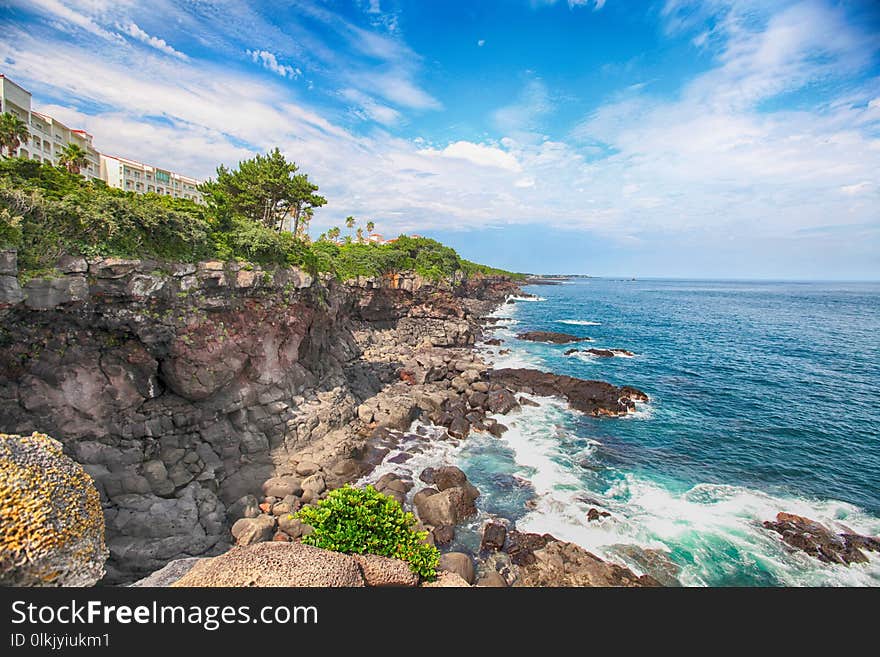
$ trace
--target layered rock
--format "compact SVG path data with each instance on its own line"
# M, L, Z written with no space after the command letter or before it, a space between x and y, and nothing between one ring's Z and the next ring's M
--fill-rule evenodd
M139 260L64 258L51 277L31 279L19 292L0 296L0 428L25 434L37 429L51 432L96 481L106 515L109 582L129 581L180 557L218 554L239 538L229 532L235 521L260 517L245 541L264 539L271 521L273 537L295 538L306 530L289 518L295 507L367 472L392 442L378 431L405 429L418 414L440 410L456 392L450 385L455 378L470 387L477 377L454 364L471 356L466 350L480 330L473 313L486 312L517 287L504 279L481 278L437 284L408 275L342 285L293 269L268 269L236 263L173 264ZM1 283L17 282L14 257L7 252L0 257ZM410 358L421 383L405 379L402 357ZM265 481L286 476L299 481L277 481L274 489L260 490Z

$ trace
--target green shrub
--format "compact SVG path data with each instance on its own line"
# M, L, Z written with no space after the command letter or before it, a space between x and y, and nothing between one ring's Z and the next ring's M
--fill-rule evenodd
M305 506L295 516L314 528L314 532L302 538L304 543L325 549L352 554L373 554L405 560L413 572L425 578L435 577L440 554L436 548L423 542L428 532L418 532L413 529L416 522L413 514L405 512L396 500L378 492L371 486L361 489L347 485L332 491L315 506Z

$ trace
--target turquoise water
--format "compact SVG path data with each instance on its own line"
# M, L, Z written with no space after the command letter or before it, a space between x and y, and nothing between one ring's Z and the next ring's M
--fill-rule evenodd
M526 289L544 300L507 304L495 314L504 319L493 333L505 341L500 347L481 347L496 367L522 366L639 387L649 394L650 402L626 419L594 419L569 410L557 400L537 398L541 405L498 419L512 428L501 440L474 434L442 459L455 460L483 493L479 503L483 516L473 523L474 533L460 532L460 545L469 546L486 515L504 516L526 531L548 532L641 571L618 546L631 544L660 551L676 566L680 583L687 585L880 585L880 554L864 565L830 566L790 550L760 524L780 511L799 513L837 528L880 535L880 284L662 281L626 281L583 279L556 286L534 286ZM629 349L635 357L597 358L562 354L573 345L548 345L518 341L514 334L528 330L556 330L593 338L595 342L578 346ZM612 513L600 522L586 523L585 512L594 506Z

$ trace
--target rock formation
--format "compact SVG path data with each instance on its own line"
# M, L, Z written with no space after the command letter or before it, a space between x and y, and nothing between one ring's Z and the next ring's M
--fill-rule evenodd
M635 402L643 402L648 400L648 396L643 392L630 386L618 387L602 381L589 381L568 376L528 369L501 369L490 372L489 376L490 380L518 391L545 396L557 396L566 399L571 407L587 414L597 416L618 416L627 414L635 409Z
M63 453L61 444L44 434L35 433L29 436L0 434L0 586L92 586L103 576L107 551L104 541L104 521L99 495L90 476L80 466Z
M522 340L537 342L544 342L556 344L566 344L576 342L592 341L592 339L587 337L581 337L565 333L542 331L531 331L520 333L516 337Z

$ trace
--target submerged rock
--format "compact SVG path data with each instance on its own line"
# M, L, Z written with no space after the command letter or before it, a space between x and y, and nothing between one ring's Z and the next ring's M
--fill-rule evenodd
M585 380L563 375L522 368L509 368L490 371L489 378L493 381L514 389L543 396L555 396L565 398L573 409L595 416L621 416L635 410L635 402L643 402L648 400L647 394L631 386L618 387L603 381Z
M538 342L544 342L558 344L564 344L576 342L588 342L593 340L587 337L581 337L565 333L541 331L531 331L520 333L516 337L522 340Z
M105 524L100 498L92 479L81 466L63 453L61 444L45 434L35 433L29 436L0 434L0 563L0 586L92 586L104 575L104 565L109 554L104 541Z
M780 534L785 543L826 563L848 564L855 563L863 563L869 561L862 550L880 552L880 542L878 538L849 533L835 533L825 526L811 519L789 513L779 512L775 521L764 521L763 526Z

